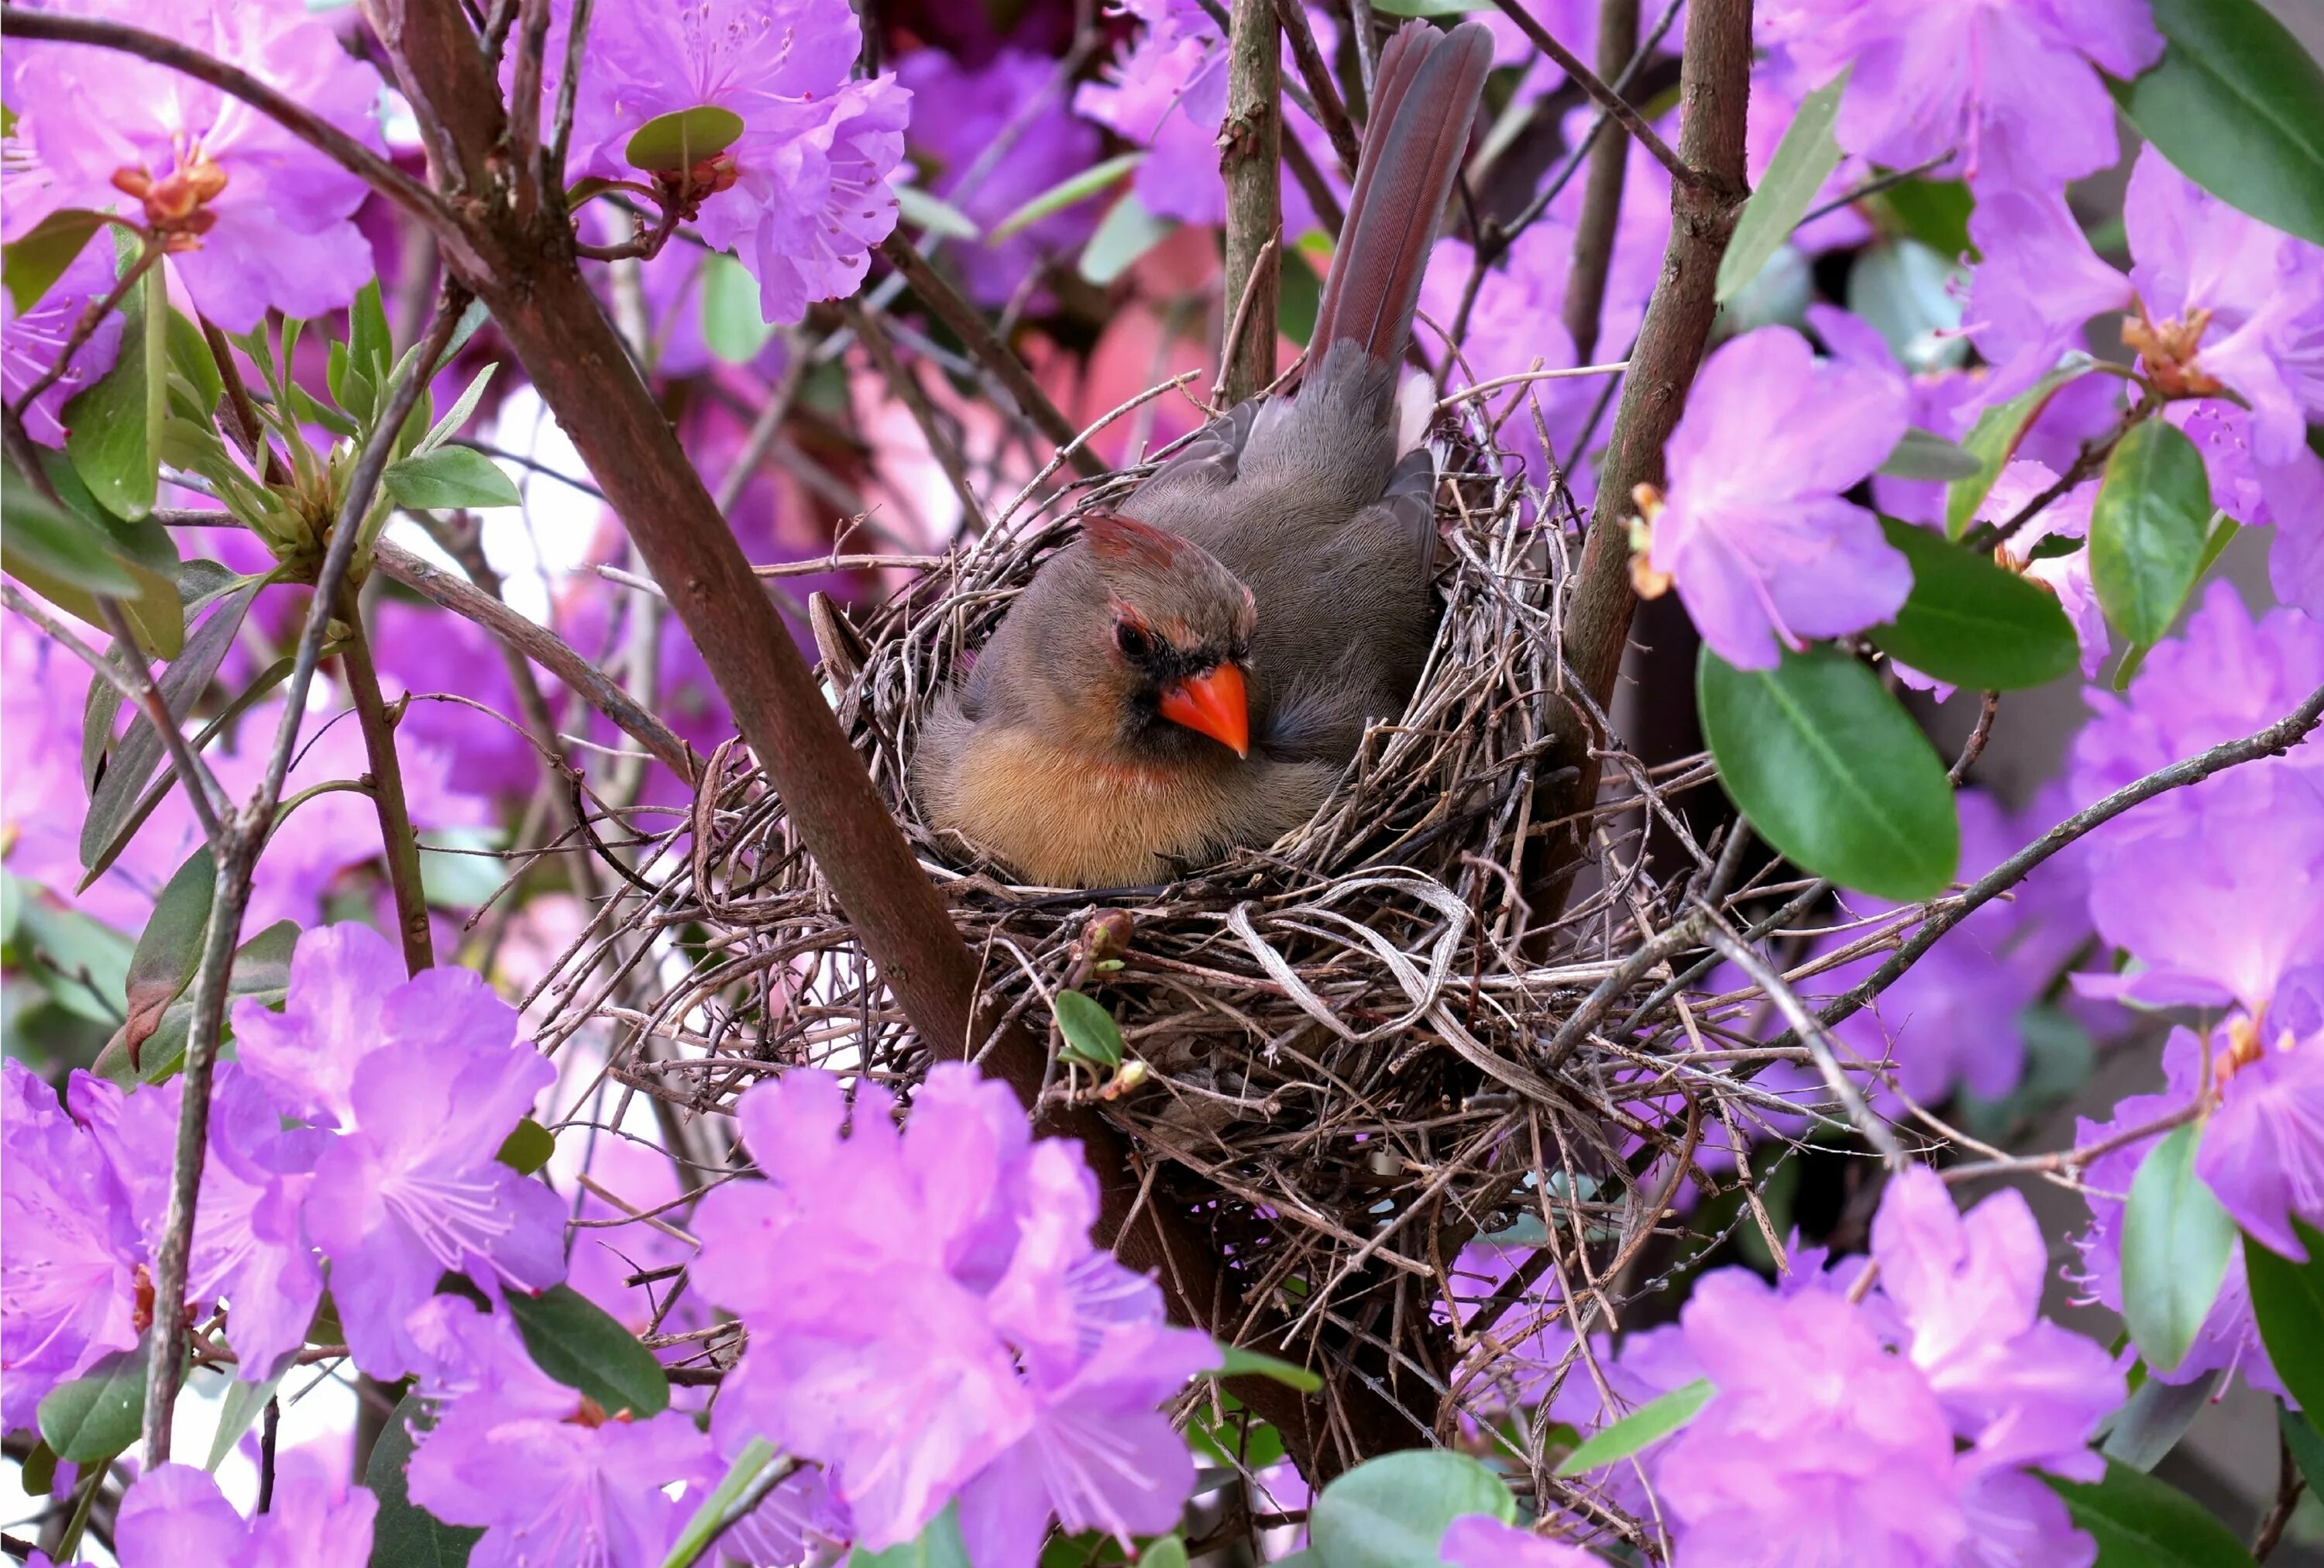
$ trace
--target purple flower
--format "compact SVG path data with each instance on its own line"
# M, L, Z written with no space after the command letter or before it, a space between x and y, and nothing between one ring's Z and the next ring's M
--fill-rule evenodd
M2168 1383L2185 1384L2218 1370L2239 1370L2253 1387L2273 1394L2282 1391L2253 1317L2239 1238L2219 1292L2181 1363L2167 1372L2149 1368L2150 1375ZM2083 1193L2091 1213L2091 1224L2075 1242L2081 1255L2080 1283L2090 1299L2119 1314L2121 1307L2121 1252L2124 1200L2146 1154L2163 1136L2158 1132L2108 1150L2085 1167ZM2163 1093L2128 1096L2116 1103L2107 1121L2077 1119L2074 1143L2089 1146L2183 1110L2197 1096L2203 1044L2193 1032L2181 1028L2173 1031L2161 1056L2167 1084ZM2232 1179L2228 1186L2247 1207L2246 1189Z
M1981 377L1956 371L1907 374L1877 328L1855 315L1833 306L1813 302L1807 307L1806 319L1833 359L1902 381L1908 397L1908 424L1953 440L1966 432L1984 395ZM1941 522L1946 488L1944 482L1907 480L1875 473L1871 482L1877 508L1884 515L1927 526Z
M1856 365L1816 359L1805 339L1790 328L1769 326L1737 337L1713 353L1699 375L1667 451L1670 489L1660 509L1650 509L1646 575L1674 584L1706 641L1722 659L1741 669L1773 669L1783 647L1860 630L1892 617L1909 593L1912 574L1904 556L1886 542L1875 515L1840 497L1887 457L1906 429L1906 399L1900 383Z
M320 1152L302 1213L309 1235L330 1257L332 1288L356 1364L390 1380L408 1373L421 1359L405 1321L447 1270L464 1272L485 1288L541 1289L563 1278L563 1209L553 1192L496 1160L497 1148L555 1075L549 1063L515 1038L516 1014L470 972L438 968L405 982L399 959L385 939L367 927L346 923L303 933L294 954L287 1007L279 1016L251 1001L237 1002L233 1018L242 1058L283 1111L336 1132Z
M2010 564L2024 575L2054 593L2072 626L2080 647L2080 667L2086 678L2095 678L2110 649L2109 632L2092 583L2087 549L2033 559L2034 547L2046 540L2085 540L2100 484L2093 480L2081 484L2052 503L2002 545ZM2003 523L2056 483L2058 475L2045 464L2020 459L2006 464L1974 517L1977 521Z
M1 1420L9 1430L31 1427L39 1400L57 1385L82 1374L104 1354L135 1347L140 1333L136 1298L145 1253L127 1194L97 1146L68 1115L51 1090L22 1063L11 1057L0 1071L0 1288Z
M1573 231L1562 221L1545 216L1519 235L1500 263L1484 272L1471 310L1467 337L1450 392L1472 379L1480 382L1528 372L1538 360L1545 369L1570 368L1577 363L1576 349L1561 316L1570 267ZM1575 486L1578 500L1588 493L1589 463L1572 447L1603 383L1591 379L1545 381L1513 386L1480 400L1488 419L1499 422L1504 441L1525 457L1528 478L1537 485L1550 483L1554 467ZM1434 247L1423 283L1419 310L1442 331L1452 330L1473 264L1474 250L1463 240L1447 236ZM1529 410L1538 401L1553 449L1543 450Z
M115 1541L122 1568L168 1568L198 1562L208 1568L361 1568L370 1560L377 1499L369 1490L350 1487L318 1453L297 1449L280 1457L271 1511L245 1521L225 1498L213 1475L194 1466L173 1462L156 1467L132 1485L120 1503Z
M637 177L623 155L630 137L650 120L704 105L727 109L743 121L743 133L730 148L674 178L702 235L715 250L733 250L760 281L765 319L798 321L810 301L853 293L868 267L868 249L893 229L897 205L885 181L900 159L909 97L890 76L865 82L849 80L862 42L859 24L844 0L722 0L676 7L635 0L595 11L576 101L573 170L621 180ZM558 60L570 5L560 5L549 52Z
M1957 152L1969 179L1990 171L2015 186L2054 188L2111 165L2118 154L2113 104L2098 71L2133 78L2161 56L2164 46L2142 0L1777 0L1759 13L1760 38L1787 51L1804 80L1820 85L1853 65L1836 128L1841 147L1875 163L1899 170Z
M911 1538L955 1495L982 1568L1029 1566L1053 1517L1122 1537L1169 1527L1192 1485L1191 1461L1156 1407L1216 1355L1204 1336L1163 1327L1158 1292L1089 1245L1095 1185L1072 1145L1031 1139L1010 1092L964 1066L942 1066L918 1093L908 1129L898 1132L885 1091L859 1083L851 1111L837 1079L800 1070L751 1092L736 1112L767 1183L721 1187L706 1197L697 1218L696 1288L739 1312L751 1334L743 1363L724 1388L713 1422L722 1452L733 1454L753 1434L824 1465L867 1551Z
M1915 1366L1889 1353L1867 1313L1831 1288L1781 1295L1745 1270L1728 1268L1702 1278L1681 1316L1682 1330L1717 1391L1698 1418L1673 1438L1650 1466L1656 1494L1680 1526L1679 1563L1740 1568L1854 1560L1899 1565L1949 1563L1969 1533L1955 1479L1953 1434L1937 1397Z
M166 234L174 269L201 311L230 331L248 331L271 306L302 318L345 305L375 272L371 248L351 219L368 192L364 182L242 100L163 66L73 44L22 42L12 51L11 106L22 116L17 128L51 181L42 198L51 207L116 211ZM122 19L169 35L252 72L344 132L377 149L378 76L343 49L330 29L295 0L75 0L53 8ZM40 211L13 213L4 231L11 241L40 217Z
M1074 112L1148 150L1137 171L1132 189L1151 213L1191 224L1216 225L1224 219L1224 193L1218 174L1218 137L1224 116L1227 93L1227 54L1218 25L1195 0L1125 0L1121 9L1145 24L1133 44L1100 70L1100 78L1075 89ZM1315 226L1312 208L1296 181L1285 180L1282 191L1282 231L1287 241ZM1287 125L1326 171L1336 167L1327 139L1303 114L1294 111ZM1333 44L1328 18L1311 12L1320 44L1328 53Z
M928 189L988 231L1023 203L1096 162L1101 140L1094 125L1074 115L1055 81L1057 61L1005 47L987 63L973 68L936 49L924 49L902 59L896 79L918 100L941 106L940 112L919 117L907 141L916 156L933 169ZM1006 239L958 242L946 249L972 296L993 309L1006 305L1027 275L1047 259L1080 247L1094 226L1097 206L1088 199L1049 215ZM1005 134L1013 136L1006 154L993 161L990 152Z
M2312 894L2324 872L2324 751L2305 742L2281 758L2258 760L2144 802L2092 833L2088 849L2091 916L2108 941L2131 952L2145 968L2115 988L2135 999L2153 1003L2237 1001L2255 1015L2264 1010L2287 975L2324 961L2324 904ZM2071 779L2075 801L2082 807L2161 768L2266 726L2324 681L2324 627L2293 611L2274 610L2255 623L2231 586L2215 583L2181 636L2157 646L2125 697L2090 692L2094 718L2076 740Z
M2324 613L2324 530L2312 521L2324 496L2324 461L2305 446L2306 423L2324 411L2324 249L2274 230L2204 191L2150 146L2140 152L2125 198L2125 218L2133 267L2127 281L2094 254L2060 198L2041 192L1982 198L1970 231L1985 257L1972 282L1969 332L1982 352L2003 365L1991 395L2006 397L2047 371L2089 317L2132 304L2123 340L2140 354L2142 367L2169 396L2203 398L2232 392L2250 408L2218 456L2231 459L2227 488L2246 484L2264 502L2278 530L2271 571L2280 595L2314 613ZM2230 513L2252 521L2252 499L2245 495Z
M411 1499L447 1523L486 1527L470 1560L475 1568L594 1568L659 1563L716 1476L709 1441L683 1413L667 1410L644 1420L613 1417L535 1369L505 1313L484 1315L467 1301L442 1296L416 1313L411 1327L424 1371L420 1391L440 1401L437 1423L420 1440L407 1472ZM679 1481L688 1489L683 1499L667 1494Z
M2205 1126L2195 1168L2244 1231L2280 1255L2305 1263L2309 1255L2291 1221L2324 1229L2324 1033L2298 1041L2287 1028L2271 1048L2255 1027L2228 1030L2237 1045L2220 1062L2222 1103Z
M2046 1265L2043 1240L2021 1195L2006 1192L1961 1217L1935 1174L1915 1168L1890 1184L1873 1224L1878 1287L1861 1305L1848 1299L1849 1269L1818 1274L1812 1262L1778 1290L1741 1268L1719 1269L1700 1282L1675 1330L1655 1331L1641 1342L1683 1341L1653 1347L1675 1379L1691 1360L1717 1390L1701 1416L1646 1459L1655 1490L1678 1524L1679 1565L1867 1562L1946 1568L1975 1540L1980 1563L2026 1568L2090 1563L2095 1544L2074 1530L2061 1500L2026 1473L2029 1467L2088 1480L2097 1466L2086 1445L2098 1420L2121 1403L2124 1379L2102 1348L2036 1316Z
M208 1152L199 1192L186 1297L198 1306L223 1299L229 1306L227 1337L238 1358L237 1377L255 1383L275 1375L302 1343L322 1289L322 1277L300 1223L300 1207L310 1182L311 1147L298 1135L282 1133L277 1114L254 1079L235 1062L220 1064L213 1087ZM158 1255L166 1221L182 1097L175 1082L124 1093L110 1082L77 1073L67 1091L69 1110L104 1154L130 1201L147 1259Z
M1578 1546L1554 1542L1504 1523L1488 1515L1469 1515L1452 1520L1437 1548L1439 1558L1452 1568L1604 1568L1602 1560Z
M88 244L29 310L19 312L13 291L0 288L0 385L11 405L53 365L87 308L110 292L116 279L109 231ZM124 318L109 311L78 353L65 374L25 410L25 429L36 442L60 447L67 434L60 417L64 403L106 374L116 359Z

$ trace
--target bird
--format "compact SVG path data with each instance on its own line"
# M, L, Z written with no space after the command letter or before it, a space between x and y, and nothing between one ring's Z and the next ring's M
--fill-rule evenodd
M931 826L957 835L1032 886L1083 889L1153 886L1240 846L1267 845L1309 818L1329 796L1371 723L1400 715L1418 681L1438 617L1434 455L1421 443L1434 389L1423 378L1397 388L1424 272L1492 60L1490 35L1473 23L1445 30L1414 21L1383 48L1351 198L1296 394L1250 399L1207 424L1114 509L1084 515L1080 538L1047 558L1012 603L961 683L939 696L926 715L909 766L913 798Z

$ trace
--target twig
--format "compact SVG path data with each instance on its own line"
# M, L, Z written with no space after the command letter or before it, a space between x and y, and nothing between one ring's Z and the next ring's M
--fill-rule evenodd
M149 1354L143 1433L148 1466L164 1463L171 1454L171 1418L186 1358L187 1327L184 1301L198 1197L206 1160L210 1093L234 955L260 852L264 845L297 744L308 696L341 592L347 582L362 529L402 425L415 407L466 307L466 291L447 286L433 323L355 465L322 563L283 696L284 706L261 782L254 796L224 829L201 961L195 978L168 1216L153 1269L156 1306Z
M567 47L555 104L553 131L543 171L543 184L561 205L564 176L577 100L577 81L583 67L594 0L574 0L567 20Z
M1597 346L1627 171L1628 148L1618 138L1600 137L1588 156L1589 177L1572 250L1572 260L1562 315L1578 359L1588 361ZM1610 74L1620 72L1637 51L1639 0L1601 0L1596 51L1599 70Z
M1341 163L1343 176L1352 180L1360 157L1360 143L1320 51L1304 6L1296 0L1274 0L1277 22L1303 79L1318 125L1324 130Z
M420 867L419 848L410 816L394 733L395 724L387 712L355 594L343 590L340 616L349 629L338 657L365 747L371 795L381 833L391 893L396 910L399 937L408 974L415 975L434 965L432 931Z
M1275 380L1279 276L1274 264L1280 227L1280 47L1274 0L1234 0L1229 46L1227 106L1218 138L1226 208L1222 285L1226 297L1239 301L1232 314L1240 322L1248 312L1259 329L1232 335L1222 344L1221 395L1229 407L1250 397Z
M2191 759L2155 770L2070 816L1956 896L1932 903L1914 934L1869 977L1825 1005L1817 1018L1823 1026L1833 1026L1864 1008L1903 974L1946 933L1987 902L2024 880L2038 865L2097 827L2158 794L2198 782L2228 768L2265 756L2281 754L2310 734L2324 718L2324 687L2318 687L2287 717L2246 738L2217 745ZM1800 1044L1794 1029L1769 1044L1778 1047Z
M53 362L21 392L9 410L12 418L21 420L34 401L65 376L80 350L86 346L104 319L126 299L164 254L161 242L148 235L137 257L106 295L85 307Z
M2256 1561L2264 1562L2280 1543L2305 1490L2306 1480L2294 1458L2288 1437L2279 1429L2279 1479L2274 1499L2255 1534L2250 1553Z
M384 575L487 631L504 644L550 672L685 781L692 782L698 769L687 745L655 715L632 699L616 682L550 631L514 611L497 597L383 539L374 547L374 565Z
M1074 439L1075 427L1040 387L1021 358L996 335L979 310L960 295L899 231L881 243L881 251L927 308L956 334L972 355L991 373L1028 420L1062 449ZM1076 470L1087 478L1102 475L1104 464L1084 447L1071 459Z
M903 402L921 431L932 456L944 472L962 505L964 525L980 534L988 527L984 509L968 478L964 455L954 437L938 420L926 391L913 373L901 363L884 328L870 311L851 301L846 312L858 337L893 392Z
M1832 213L1909 181L1944 164L1956 155L1954 150L1950 150L1906 169L1887 171L1868 179L1842 195L1811 209L1794 226L1794 231Z
M1211 388L1210 401L1223 408L1241 400L1226 398L1227 383L1240 359L1240 347L1249 326L1254 298L1259 291L1260 271L1276 259L1277 241L1271 237L1263 245L1234 309L1222 343L1219 376ZM1273 327L1264 328L1271 338Z
M1709 167L1700 168L1665 143L1633 106L1550 33L1516 0L1494 0L1494 5L1520 27L1529 40L1669 171L1674 181L1686 187L1717 181L1725 171ZM1694 24L1689 22L1687 57L1693 57ZM1746 0L1744 21L1748 36L1748 7ZM1635 10L1629 25L1636 30Z
M1910 1157L1888 1123L1871 1111L1859 1088L1844 1071L1829 1029L1811 1016L1789 985L1749 947L1736 937L1714 911L1705 911L1709 918L1703 928L1703 939L1757 983L1809 1047L1820 1073L1860 1135L1883 1157L1892 1172L1911 1164Z

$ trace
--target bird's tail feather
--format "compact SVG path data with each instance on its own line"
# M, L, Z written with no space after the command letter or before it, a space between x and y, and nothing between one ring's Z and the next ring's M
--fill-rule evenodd
M1355 341L1369 363L1394 364L1404 355L1429 254L1462 158L1492 57L1491 35L1472 22L1444 32L1416 20L1398 30L1383 51L1376 74L1373 101L1341 243L1321 299L1313 342L1318 361L1338 341Z

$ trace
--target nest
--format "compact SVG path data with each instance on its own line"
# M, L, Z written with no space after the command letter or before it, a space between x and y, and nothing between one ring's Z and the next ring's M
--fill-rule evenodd
M1293 835L1160 888L1103 893L1021 887L921 817L906 784L921 719L1047 555L1073 538L1075 512L987 535L862 619L860 669L825 669L843 723L982 963L987 990L1051 1043L1050 1097L1095 1106L1127 1135L1150 1177L1149 1197L1195 1218L1222 1252L1247 1328L1276 1314L1346 1394L1354 1377L1438 1439L1495 1446L1546 1487L1555 1457L1502 1417L1541 1394L1675 1259L1673 1195L1731 1185L1696 1158L1707 1139L1749 1142L1742 1122L1777 1104L1705 1038L1758 998L1740 992L1680 1014L1688 899L1731 903L1733 868L1692 841L1668 798L1711 778L1707 758L1651 772L1615 749L1600 752L1607 780L1595 805L1568 824L1540 821L1545 789L1578 759L1555 754L1555 710L1572 703L1609 733L1562 666L1559 594L1580 521L1563 488L1529 488L1472 409L1439 488L1445 611L1426 672L1405 715L1372 730L1333 796ZM761 775L721 752L690 816L619 889L549 992L551 1042L595 1018L616 1026L615 1077L684 1117L715 1116L763 1075L813 1064L909 1089L936 1056L903 1018ZM1076 987L1105 1005L1140 1068L1110 1076L1062 1056L1048 999ZM1553 829L1585 844L1577 891L1554 923L1530 918L1528 879ZM1637 848L1649 817L1675 831L1690 864L1667 888L1647 874ZM1140 473L1084 492L1080 509L1120 502ZM625 972L648 995L623 1006L616 982ZM1582 1497L1618 1532L1633 1526Z

